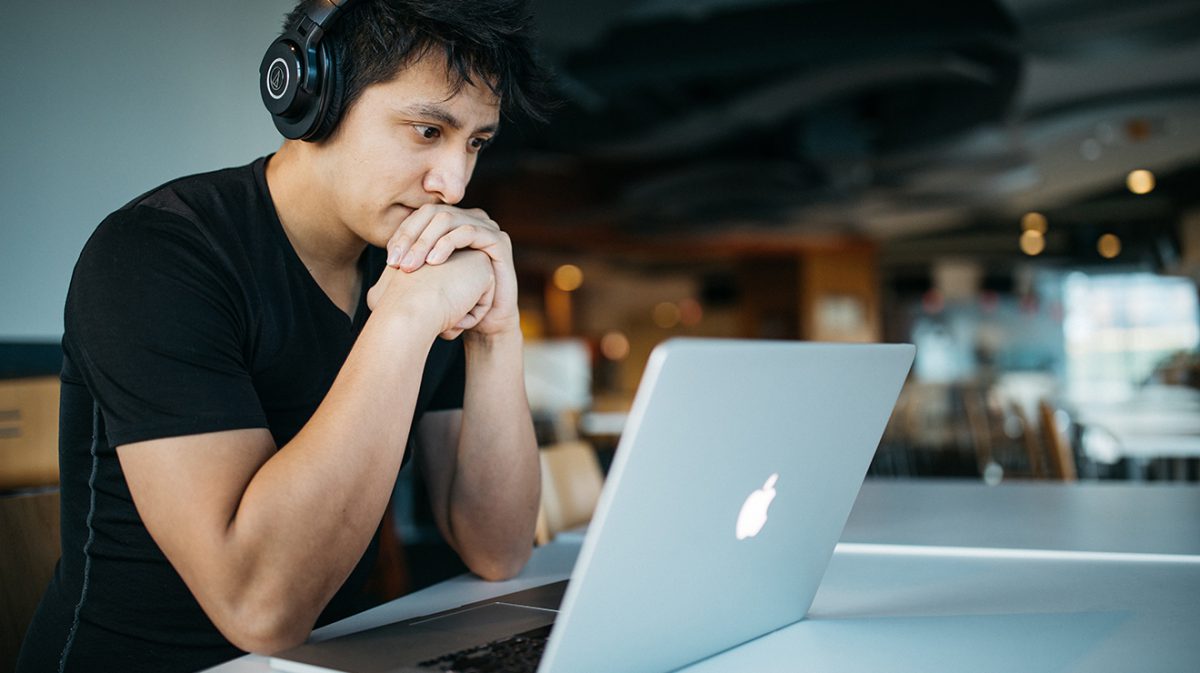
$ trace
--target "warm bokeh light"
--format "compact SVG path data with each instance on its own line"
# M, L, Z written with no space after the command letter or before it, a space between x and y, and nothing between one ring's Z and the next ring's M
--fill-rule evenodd
M1045 238L1041 232L1034 230L1027 230L1020 236L1020 248L1026 255L1035 256L1043 252L1045 248Z
M624 360L630 354L630 343L626 335L618 331L609 331L601 338L600 345L600 350L603 356L608 359L614 361Z
M703 318L703 309L700 303L696 299L688 298L683 300L679 303L680 321L685 327L694 327L700 324Z
M1021 220L1022 231L1035 231L1041 234L1046 233L1048 226L1047 218L1042 213L1036 212L1029 212L1024 215Z
M1106 233L1099 238L1097 244L1097 249L1100 255L1107 259L1112 259L1116 257L1120 254L1122 247L1120 238L1114 234L1110 233Z
M566 292L571 292L579 288L583 282L583 272L578 266L571 264L566 264L557 268L553 275L553 284L559 289Z
M1151 171L1143 169L1139 169L1130 172L1127 177L1126 183L1129 190L1135 194L1146 194L1150 192L1154 189L1156 184L1155 177Z
M679 324L681 317L681 312L679 306L671 302L663 302L656 305L653 311L653 319L656 325L662 328L667 329L673 328Z

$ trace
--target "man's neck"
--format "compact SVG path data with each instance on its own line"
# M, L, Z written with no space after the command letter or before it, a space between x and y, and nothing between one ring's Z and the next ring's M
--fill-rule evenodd
M331 195L325 193L327 186L312 169L314 165L303 156L307 149L289 140L268 162L266 169L268 189L283 228L296 253L315 277L353 273L366 243L341 222L330 205L335 202Z

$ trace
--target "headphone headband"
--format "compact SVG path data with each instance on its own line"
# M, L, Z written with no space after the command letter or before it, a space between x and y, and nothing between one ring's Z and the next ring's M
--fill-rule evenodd
M260 65L260 95L277 128L286 138L315 141L325 136L337 122L327 117L334 99L340 92L337 69L332 51L322 41L339 16L355 0L311 0L304 6L304 14L285 28L283 32L268 48Z
M353 1L351 0L313 0L306 9L306 18L323 29L331 25L336 15L343 9Z

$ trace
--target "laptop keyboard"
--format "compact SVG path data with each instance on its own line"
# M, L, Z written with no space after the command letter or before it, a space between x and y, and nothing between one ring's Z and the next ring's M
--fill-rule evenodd
M550 625L449 654L419 663L420 667L440 671L459 673L534 673L542 657L551 629Z

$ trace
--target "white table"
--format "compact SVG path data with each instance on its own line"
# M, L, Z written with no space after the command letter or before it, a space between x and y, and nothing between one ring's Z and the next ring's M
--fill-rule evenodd
M1131 398L1119 403L1093 404L1077 404L1074 419L1084 427L1084 451L1092 460L1112 464L1123 457L1131 462L1133 478L1144 478L1149 462L1156 459L1170 459L1183 460L1200 458L1200 391L1185 387L1156 385L1144 388Z
M1180 672L1200 669L1200 563L1165 563L1033 560L1015 558L898 556L838 553L834 557L807 619L686 669L690 673L836 671L840 673L928 673L932 671L987 673L1079 673Z
M842 542L1014 549L1190 555L1200 557L1200 486L1174 483L1135 484L1108 482L1080 482L1068 484L1049 482L1005 482L991 487L969 480L872 480L864 483L841 538Z
M991 487L976 483L872 481L865 485L807 619L686 669L700 673L732 671L1099 671L1184 671L1200 669L1200 544L1197 538L1200 488L1184 486L1013 484ZM567 578L580 545L569 537L538 549L519 578L497 584L461 576L316 631L313 638L319 640ZM267 673L266 658L247 656L209 670L221 673Z

